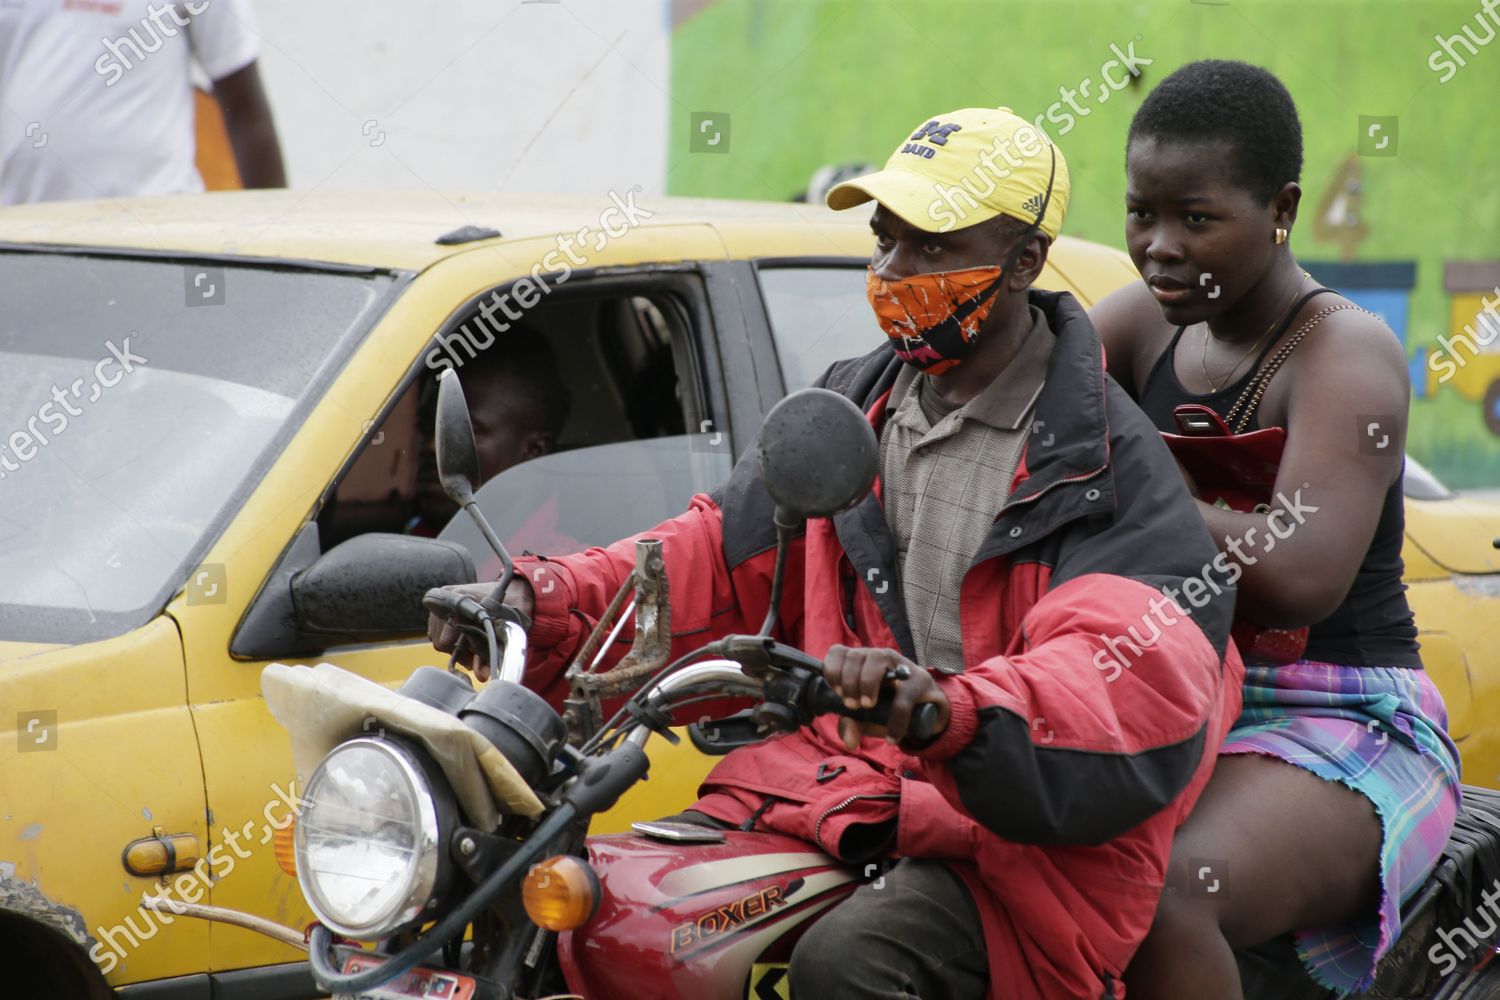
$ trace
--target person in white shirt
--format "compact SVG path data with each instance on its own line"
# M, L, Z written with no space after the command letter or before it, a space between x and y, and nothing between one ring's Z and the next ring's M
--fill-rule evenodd
M153 0L0 0L0 204L118 196L141 196L202 191L204 186L195 166L195 123L192 77L194 63L212 83L212 93L220 107L244 187L285 187L284 167L270 111L257 69L258 35L248 0L197 0L169 3Z

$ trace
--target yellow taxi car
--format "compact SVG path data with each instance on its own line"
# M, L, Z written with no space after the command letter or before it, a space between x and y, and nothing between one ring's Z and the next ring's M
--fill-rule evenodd
M528 385L473 360L497 338L550 345L548 409L558 424L480 492L483 505L514 551L564 552L654 525L723 477L778 398L809 383L831 360L864 352L875 341L862 286L872 239L864 219L804 205L638 199L634 191L593 198L443 196L431 193L260 192L8 208L0 216L0 697L0 994L31 997L297 998L317 995L296 947L230 922L191 919L142 904L160 895L297 928L312 920L295 882L277 863L297 797L288 742L260 698L265 664L331 662L391 685L438 657L422 638L425 588L488 576L488 553L465 523L435 520L424 427L434 373L457 367L474 409ZM1497 513L1413 475L1407 573L1428 664L1448 699L1469 782L1500 785L1499 687ZM683 808L713 758L657 742L653 780L635 788L599 826ZM1063 237L1039 284L1071 291L1087 305L1137 276L1121 251Z

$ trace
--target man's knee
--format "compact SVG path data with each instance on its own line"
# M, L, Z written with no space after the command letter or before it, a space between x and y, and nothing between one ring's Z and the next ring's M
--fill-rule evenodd
M901 861L878 883L861 887L847 899L824 913L805 933L792 953L790 977L794 994L803 998L885 996L903 991L921 996L982 997L989 974L979 913L963 882L938 861Z
M843 995L867 970L862 962L851 960L851 956L867 956L871 954L871 928L857 904L851 907L846 904L835 906L820 916L804 933L793 950L790 960L789 978L793 994L799 997L823 998Z

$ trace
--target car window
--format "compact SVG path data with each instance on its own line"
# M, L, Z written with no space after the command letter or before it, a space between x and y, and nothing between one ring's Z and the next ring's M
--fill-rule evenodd
M706 311L692 309L697 283L677 275L670 291L649 280L615 293L556 295L529 309L500 335L490 337L473 312L439 332L403 395L342 481L319 529L325 549L362 531L387 531L455 538L471 548L478 566L493 558L467 519L457 509L441 492L432 444L437 372L455 369L473 419L481 457L481 506L512 550L561 555L647 528L683 511L693 494L716 486L731 468L729 446L718 433L698 433L706 406L697 370L695 346Z
M835 361L866 354L882 342L883 336L870 310L865 293L866 267L852 262L850 266L763 266L757 270L772 332L788 393L807 387Z
M710 491L727 478L732 468L731 455L714 434L704 433L590 447L546 456L514 467L486 483L476 494L476 503L513 556L528 552L555 557L606 544L648 529L684 511L693 494ZM461 513L448 523L439 537L465 545L473 556L482 580L497 577L500 566L469 517Z
M394 278L372 273L31 252L0 252L0 478L0 639L76 642L118 634L147 622L179 587L216 526L231 514L374 318Z

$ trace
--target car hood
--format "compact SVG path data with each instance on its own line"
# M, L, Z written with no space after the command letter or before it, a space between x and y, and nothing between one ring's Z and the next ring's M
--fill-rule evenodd
M65 644L55 644L31 642L9 641L0 641L0 664L4 664L60 649L67 648Z
M1407 536L1431 559L1449 572L1463 574L1500 574L1500 550L1494 546L1500 536L1500 501L1472 495L1460 494L1440 500L1419 500L1408 498L1405 503Z

